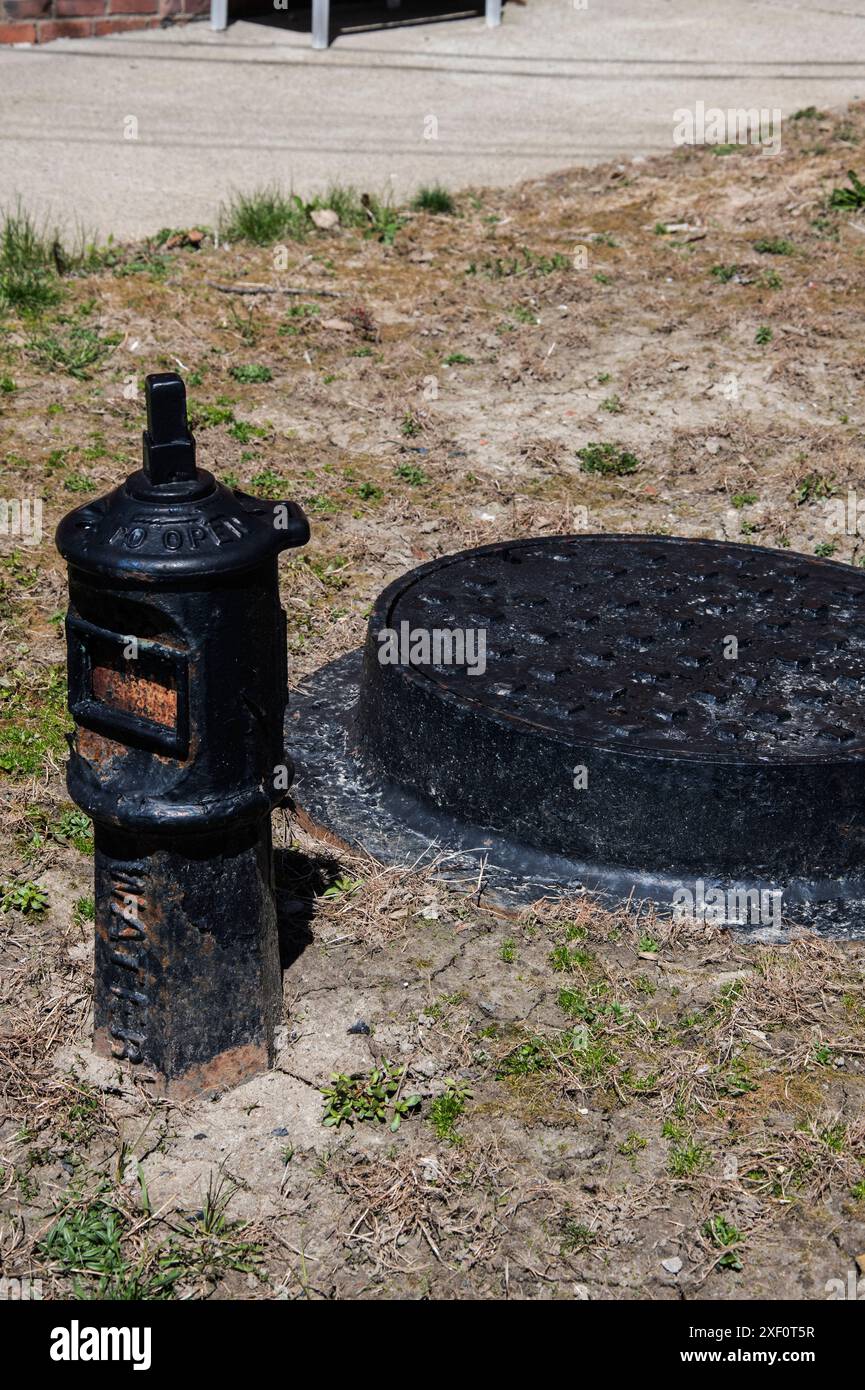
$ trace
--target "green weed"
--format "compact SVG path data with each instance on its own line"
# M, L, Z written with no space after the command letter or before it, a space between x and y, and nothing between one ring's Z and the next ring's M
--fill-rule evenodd
M66 732L70 725L66 702L65 674L59 666L36 678L16 667L0 679L0 770L14 777L22 778L41 772L49 758L59 762L67 752Z
M640 467L640 463L636 456L616 444L608 442L591 442L578 450L576 455L584 472L599 473L604 476L620 476L632 473Z
M496 1072L497 1079L526 1076L549 1070L553 1064L553 1057L548 1044L543 1038L533 1037L516 1047L501 1060Z
M308 211L303 202L296 194L286 194L276 186L267 186L248 193L235 193L220 211L220 232L225 240L243 240L258 245L270 245L282 238L304 241L311 227Z
M703 1235L710 1239L716 1249L722 1249L727 1251L718 1262L719 1267L740 1271L743 1267L738 1251L727 1248L739 1244L742 1240L742 1235L735 1225L728 1221L726 1217L721 1215L712 1217L705 1222L702 1229Z
M0 909L3 913L13 910L26 914L40 915L46 911L49 905L47 891L37 884L29 882L0 885Z
M396 477L402 481L407 483L411 486L422 486L428 483L429 479L426 473L418 466L404 462L398 465L394 471Z
M794 490L794 499L797 506L815 501L828 499L834 496L837 491L833 476L828 476L812 471L799 481Z
M418 1095L403 1096L402 1092L406 1071L405 1067L396 1069L389 1061L384 1061L368 1074L332 1074L332 1086L321 1088L324 1103L323 1123L327 1126L338 1126L345 1122L352 1124L356 1121L374 1120L382 1123L390 1119L390 1129L395 1132L403 1119L420 1106L421 1100Z
M430 213L436 215L451 215L455 213L456 209L453 197L446 189L438 184L430 186L424 186L420 188L411 203L411 210Z
M471 1098L472 1093L466 1084L448 1078L445 1082L445 1091L432 1101L428 1117L439 1141L455 1144L460 1142L460 1137L456 1130L457 1121L463 1116L467 1099Z
M569 947L565 945L560 945L551 952L549 958L550 963L555 971L569 973L579 969L584 969L592 965L595 959L592 953L580 947Z
M619 1145L618 1152L623 1156L630 1158L634 1157L648 1146L648 1140L642 1137L635 1132L631 1132L623 1142Z
M695 1176L704 1170L710 1162L710 1156L706 1148L690 1138L674 1145L669 1154L667 1167L672 1176L682 1178Z
M97 329L81 323L72 323L52 333L44 333L31 338L28 345L34 355L41 364L53 369L60 369L78 379L87 379L91 373L91 369L98 366L120 340L117 334L102 336Z
M237 381L244 384L250 384L270 382L273 376L271 369L263 365L255 364L243 364L230 367L230 375Z
M790 256L795 254L796 249L793 243L783 238L761 238L753 243L755 249L758 253L783 256Z
M849 187L834 188L829 200L829 207L846 210L858 210L865 207L865 184L853 170L848 170Z

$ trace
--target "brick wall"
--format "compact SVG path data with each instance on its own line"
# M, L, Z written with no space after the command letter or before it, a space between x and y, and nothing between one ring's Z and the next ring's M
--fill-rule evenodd
M133 29L155 27L164 22L180 22L209 13L209 0L0 0L0 44L29 43L44 43L60 37L86 37Z

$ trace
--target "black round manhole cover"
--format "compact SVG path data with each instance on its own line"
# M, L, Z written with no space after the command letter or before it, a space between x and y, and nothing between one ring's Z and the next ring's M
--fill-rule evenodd
M865 871L865 577L846 565L750 546L642 536L579 536L503 543L439 559L404 576L383 592L371 616L362 667L356 654L315 674L295 702L289 737L299 765L297 799L314 823L391 861L440 853L455 875L474 876L498 902L521 902L550 892L587 890L674 907L718 889L724 896L724 921L737 921L743 893L762 903L760 920L742 924L777 929L781 912L830 932L857 932Z

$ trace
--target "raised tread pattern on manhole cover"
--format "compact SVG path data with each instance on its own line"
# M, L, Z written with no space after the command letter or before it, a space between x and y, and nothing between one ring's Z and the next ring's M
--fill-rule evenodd
M430 564L399 597L387 617L391 627L486 630L486 671L480 675L450 664L424 668L424 674L444 683L450 691L508 717L561 735L665 752L788 760L860 757L865 751L865 581L851 567L747 546L646 537L584 536L502 544Z

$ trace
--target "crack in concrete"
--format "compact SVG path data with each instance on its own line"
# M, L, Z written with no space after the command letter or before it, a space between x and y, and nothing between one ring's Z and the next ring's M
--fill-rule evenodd
M314 1090L320 1094L320 1088L317 1083L312 1081L298 1073L293 1072L282 1066L276 1063L273 1070L292 1079L296 1080L300 1082L310 1089Z

